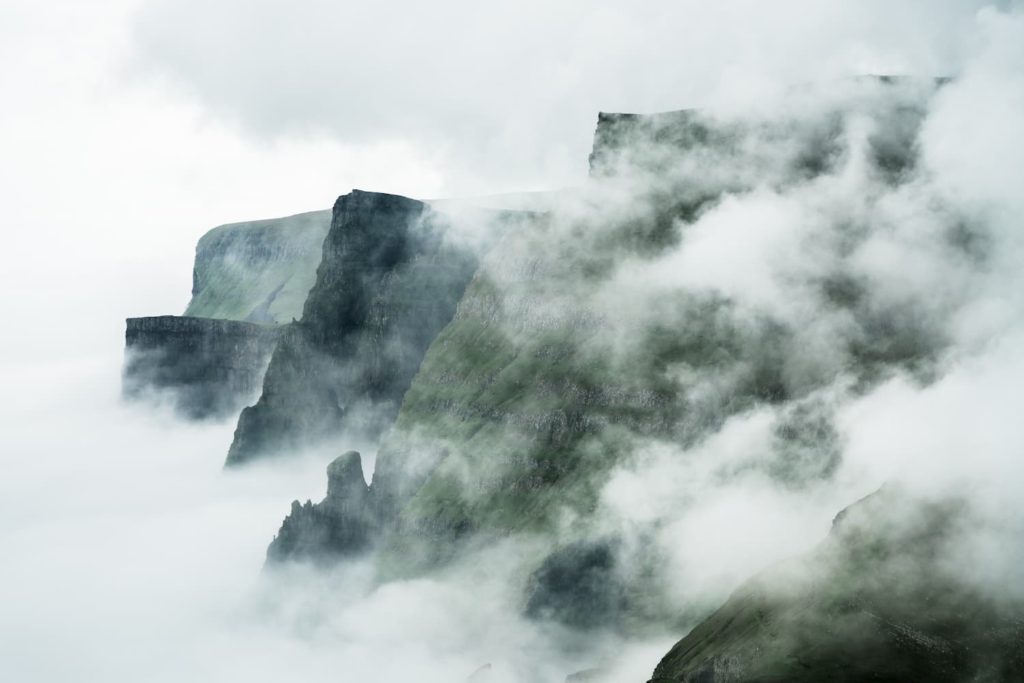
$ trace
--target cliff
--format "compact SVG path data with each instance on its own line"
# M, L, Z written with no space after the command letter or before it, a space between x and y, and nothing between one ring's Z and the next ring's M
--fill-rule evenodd
M258 396L270 355L285 329L275 327L298 317L313 281L329 225L330 211L318 211L282 218L225 225L210 230L198 242L194 266L192 298L183 316L164 316L127 319L126 353L123 371L123 391L125 398L136 399L147 396L170 402L181 415L191 419L226 418L236 414Z
M323 242L330 225L330 211L315 211L288 217L223 225L207 232L197 244L193 277L192 298L184 314L190 316L267 323L287 323L299 317L308 293L314 282L316 269L320 262Z
M271 359L259 400L241 414L226 463L233 465L319 443L343 433L353 443L373 443L393 421L402 399L429 345L451 318L477 263L475 254L447 233L448 221L424 203L396 195L354 191L337 199L314 285L305 302L301 319L286 332Z
M126 397L135 399L147 396L169 401L180 414L193 419L222 418L235 413L255 396L261 384L263 373L280 333L277 327L227 320L175 316L141 317L126 320L126 348L123 372L123 390Z
M674 646L657 667L650 683L717 683L919 681L942 683L1024 680L1024 654L1020 647L1024 633L1024 604L988 593L969 581L971 567L977 559L966 556L954 541L970 517L963 503L955 500L933 501L915 499L888 488L852 506L838 516L828 539L814 552L759 575L736 590L728 602Z
M856 270L856 253L874 229L844 204L817 215L823 252L814 256L824 267L799 275L802 292L820 320L836 321L827 355L809 354L808 330L816 328L710 287L660 285L647 271L669 280L663 260L678 251L699 218L737 196L765 192L813 191L817 182L840 174L852 157L862 158L873 187L897 189L914 177L917 134L935 83L862 82L810 111L795 108L760 118L720 119L697 112L599 116L589 187L559 203L547 217L506 233L481 262L451 318L426 351L379 450L373 480L363 504L376 519L381 577L419 575L488 540L545 535L554 551L525 558L524 609L530 616L587 628L594 624L631 629L642 623L675 623L658 594L658 559L619 562L626 548L600 524L601 492L611 472L645 444L658 441L684 450L714 435L729 418L768 405L780 415L773 440L751 463L784 486L798 487L831 477L841 457L829 404L817 394L841 378L856 393L899 371L927 381L945 341L912 301L891 300ZM303 386L277 391L306 416L332 405L323 394L306 406ZM313 289L309 303L339 331L349 319ZM331 333L304 318L305 336L322 339ZM289 434L305 432L305 426L294 420L273 425ZM576 590L581 580L595 589Z

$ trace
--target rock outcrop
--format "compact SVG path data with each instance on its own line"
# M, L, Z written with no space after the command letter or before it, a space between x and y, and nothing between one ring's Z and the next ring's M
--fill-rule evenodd
M268 361L280 334L278 327L236 321L182 316L158 316L141 318L128 318L126 326L126 353L123 371L123 392L129 398L150 397L171 403L179 413L191 419L224 418L236 413L258 393Z
M739 588L727 603L674 646L657 667L650 683L793 683L810 682L865 683L872 681L926 681L940 683L1024 680L1024 604L990 594L968 580L974 559L957 550L956 535L965 532L968 512L961 501L951 500L936 502L913 499L887 488L839 514L828 539L815 552L759 575Z
M319 504L293 502L291 511L267 551L268 562L295 560L310 561L321 564L329 564L341 558L356 556L370 549L376 539L379 523L369 502L370 492L363 473L360 454L353 450L338 457L327 467L328 487L326 496Z
M270 362L259 401L242 412L228 455L228 466L318 443L343 433L356 442L373 442L393 422L402 399L426 351L440 330L449 322L477 263L475 255L446 235L446 221L425 203L403 197L355 190L337 200L314 286L305 302L302 318L285 333Z

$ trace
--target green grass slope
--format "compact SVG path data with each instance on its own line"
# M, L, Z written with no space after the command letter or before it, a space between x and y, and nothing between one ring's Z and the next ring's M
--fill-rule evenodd
M215 318L268 323L286 323L299 318L306 298L315 281L317 267L322 257L322 244L330 226L331 210L304 213L282 218L228 224L212 229L201 238L196 249L192 298L185 312L187 316Z

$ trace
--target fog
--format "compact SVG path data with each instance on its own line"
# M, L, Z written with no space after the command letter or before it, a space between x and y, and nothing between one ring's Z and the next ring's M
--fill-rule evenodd
M269 575L261 572L266 545L293 499L324 496L323 458L292 459L283 466L256 466L226 476L221 468L232 424L182 424L168 412L120 404L119 357L110 353L103 362L48 369L23 368L31 382L61 382L63 397L57 398L41 387L5 410L5 468L18 471L0 482L4 560L0 572L0 644L3 675L20 680L218 680L242 678L259 681L344 675L366 680L460 681L490 662L497 681L558 679L582 667L580 656L593 656L594 647L572 654L560 653L549 633L510 614L500 568L509 549L500 548L443 577L373 587L369 568L359 562L325 574L302 566ZM642 679L667 642L638 646L639 664L630 661L634 650L616 647L617 662L629 679Z
M659 111L707 105L709 101L754 101L774 84L824 80L857 73L904 73L954 75L975 41L974 13L994 3L969 0L840 3L799 0L769 5L751 0L716 2L650 0L635 2L564 0L560 2L475 3L458 0L427 4L399 0L381 3L277 2L220 2L214 9L201 2L176 0L147 3L136 15L136 33L132 48L141 77L157 75L261 140L325 129L342 140L408 140L444 166L446 194L550 188L576 184L585 167L595 111Z
M592 293L619 331L603 344L630 359L636 350L636 330L678 314L677 328L711 329L698 307L673 304L700 292L726 297L729 313L715 313L762 350L767 345L793 401L741 411L693 448L659 441L642 444L613 475L602 493L609 526L631 534L652 526L672 568L670 592L681 611L707 600L713 608L752 571L806 550L824 536L836 511L888 483L913 496L964 499L975 509L949 559L960 577L979 581L993 599L1018 598L1022 509L1014 499L1022 481L1014 391L1022 379L1020 258L1024 244L1019 190L1009 187L1024 165L1020 112L1022 103L1021 52L1013 47L1024 28L1020 16L985 18L989 39L965 64L961 77L939 91L929 105L915 147L922 167L892 186L866 164L866 140L890 126L883 101L869 98L878 121L852 116L837 169L806 182L780 179L775 164L795 153L796 137L769 141L765 150L713 159L707 174L704 160L676 169L689 189L751 183L751 190L727 194L683 228L680 246L654 259L625 259L605 290ZM884 339L895 328L874 326L820 296L819 284L838 273L861 282L869 309L892 312L892 322L927 363L884 373L880 381L857 379L856 347L863 338ZM810 115L847 96L842 85L763 101L755 113L723 107L708 112L719 123L754 117L760 122ZM720 414L750 369L741 363L710 370L685 367L676 371L698 407L709 402L711 414ZM801 405L819 412L813 460L778 443L779 430ZM978 251L943 243L954 225L976 233ZM759 319L779 320L794 336L781 341L759 330ZM778 468L793 466L801 477L778 479ZM833 438L837 462L821 461Z
M422 197L556 187L583 182L596 110L659 110L701 105L720 121L779 113L793 84L867 72L907 72L958 77L937 95L920 135L925 171L919 181L879 197L875 180L855 165L813 187L760 187L716 204L693 223L680 247L653 262L621 262L607 289L585 293L593 305L615 311L620 324L598 343L619 353L666 292L695 291L726 295L745 312L775 316L802 332L791 353L793 384L807 381L809 401L826 407L843 459L829 476L797 489L782 487L770 472L772 438L789 405L741 411L697 444L641 442L603 487L596 524L631 538L658 528L655 541L668 559L667 609L698 615L714 608L750 574L820 542L838 509L891 481L930 495L967 494L979 512L967 555L986 559L957 569L997 595L1019 585L1022 467L1016 394L1024 378L1021 282L1024 145L1024 18L981 2L836 4L792 2L777 10L741 1L701 10L692 4L522 6L512 11L443 3L427 16L419 7L252 3L127 2L7 2L0 11L0 87L13 95L0 113L0 184L5 227L0 276L5 321L0 363L5 389L0 412L0 675L9 680L249 680L314 679L462 681L489 663L492 681L553 681L590 666L610 667L610 680L643 681L680 632L633 641L602 632L583 638L522 619L510 574L522 548L500 544L431 577L376 586L370 565L356 561L329 573L298 567L263 573L264 551L292 501L323 497L325 452L227 473L221 468L235 423L186 424L158 406L122 404L119 387L124 317L182 311L189 291L192 251L200 234L217 223L325 208L352 186ZM943 342L925 376L900 372L865 391L853 391L837 341L850 340L850 320L828 317L807 295L806 285L836 264L819 228L863 208L882 229L847 265L871 282L872 292L901 310L914 309ZM935 231L962 215L983 232L987 257L980 264L935 248ZM570 217L588 216L587 197L562 208ZM620 208L612 195L600 210Z

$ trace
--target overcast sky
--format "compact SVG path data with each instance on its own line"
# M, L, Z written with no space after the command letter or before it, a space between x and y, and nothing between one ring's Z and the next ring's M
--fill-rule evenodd
M329 207L336 196L354 187L428 197L553 188L577 184L584 176L597 111L654 111L734 101L754 108L764 91L790 84L860 73L954 74L984 37L987 2L980 0L864 0L857 2L726 0L712 3L683 0L516 2L362 2L235 0L4 0L0 5L0 192L5 225L2 275L8 320L29 320L49 309L85 324L98 316L96 348L119 342L119 317L183 310L189 294L192 251L199 236L215 224ZM19 354L44 356L66 352L64 341L4 339Z

